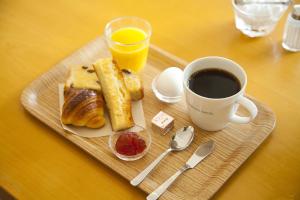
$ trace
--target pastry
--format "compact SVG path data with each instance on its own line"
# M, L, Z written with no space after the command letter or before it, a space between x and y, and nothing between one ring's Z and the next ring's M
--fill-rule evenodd
M65 86L67 87L71 87L83 89L88 89L101 90L100 84L98 80L98 78L93 67L91 66L73 66L75 67L71 67L68 79L67 80Z
M85 126L91 128L99 128L105 125L104 110L104 103L101 92L96 90L90 89L81 89L70 87L65 87L64 92L64 102L62 115L61 117L62 123L67 124L71 124L77 126Z
M110 58L107 58L99 60L93 65L97 75L100 82L102 92L108 108L111 123L113 131L118 131L130 128L130 127L134 126L131 109L131 101L130 94L125 85L122 73L119 69L115 66Z
M99 128L105 125L104 110L104 102L99 81L93 68L94 67L78 66L71 68L69 77L66 82L64 89L64 102L61 119L63 124L71 124L77 126L85 126L91 128Z
M122 73L124 78L124 80L126 87L130 93L131 99L133 101L141 100L144 96L144 94L141 80L138 75L125 69L122 69Z

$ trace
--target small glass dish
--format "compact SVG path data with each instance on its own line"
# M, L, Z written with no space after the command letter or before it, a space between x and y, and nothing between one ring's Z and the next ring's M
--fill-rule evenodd
M141 158L148 152L152 141L151 136L151 134L146 131L143 131L139 132L120 132L114 133L109 136L109 146L111 150L119 159L127 161L132 161L137 160ZM146 147L142 152L135 155L130 156L118 153L115 147L116 147L116 143L118 139L122 134L136 134L142 139L145 141Z
M157 79L159 75L158 75L153 79L152 84L152 90L156 97L161 101L167 103L176 103L180 101L182 97L183 96L166 96L162 94L158 91L156 81L157 83Z

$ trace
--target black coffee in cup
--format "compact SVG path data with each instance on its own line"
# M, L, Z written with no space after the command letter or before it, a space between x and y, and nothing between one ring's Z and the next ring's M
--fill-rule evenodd
M221 69L213 68L209 68L211 69L204 69L193 73L190 77L188 82L188 86L192 91L201 96L209 98L223 98L231 96L237 93L241 90L241 84L237 77L236 77L232 74L231 73Z

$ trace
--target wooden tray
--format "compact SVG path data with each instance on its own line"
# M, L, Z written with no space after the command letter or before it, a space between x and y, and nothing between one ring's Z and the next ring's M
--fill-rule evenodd
M145 94L143 102L144 109L148 130L152 135L152 144L150 150L146 156L138 161L130 162L121 161L114 156L110 151L108 145L108 137L88 139L64 132L60 124L59 116L58 95L58 83L64 83L67 72L67 66L78 64L87 64L93 62L99 58L109 55L103 38L99 37L60 62L47 72L32 82L23 92L21 99L23 106L33 115L63 136L84 150L128 180L130 180L134 177L161 153L166 149L172 134L170 133L164 136L152 131L151 126L151 120L153 116L161 110L175 117L175 130L183 126L192 124L185 110L185 105L183 101L180 103L169 105L159 102L151 91L151 82L154 77L165 68L171 66L185 67L186 62L152 45L149 52L148 62L143 75ZM194 141L188 149L182 152L173 153L163 160L160 164L138 187L147 193L150 193L176 171L180 167L181 167L201 142L213 139L216 143L216 149L211 155L194 169L186 172L175 182L160 199L207 199L211 197L239 167L258 147L272 131L275 125L275 115L270 109L256 100L252 99L256 104L259 110L258 115L254 121L245 125L230 124L227 128L219 132L206 132L197 128ZM239 110L240 114L245 114L246 110Z

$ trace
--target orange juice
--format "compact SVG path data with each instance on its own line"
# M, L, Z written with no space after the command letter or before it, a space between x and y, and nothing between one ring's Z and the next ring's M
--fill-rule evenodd
M144 66L146 62L148 51L149 44L149 40L146 33L141 29L133 27L125 27L117 30L112 33L110 37L111 37L112 42L109 46L111 52L114 60L121 69L127 69L131 70L135 72L139 72Z

